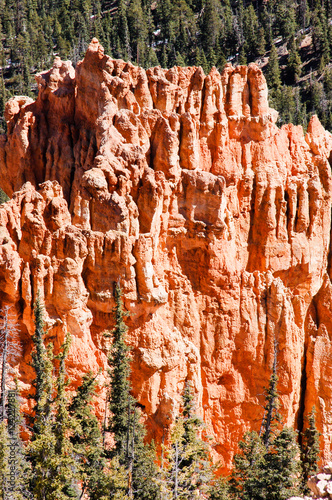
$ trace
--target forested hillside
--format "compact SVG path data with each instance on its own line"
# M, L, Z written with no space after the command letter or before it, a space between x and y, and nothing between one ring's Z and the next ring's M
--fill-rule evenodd
M226 0L115 0L1 0L0 18L1 30L0 65L2 69L0 85L0 111L3 111L4 102L12 95L23 94L33 95L36 91L33 74L50 66L55 55L72 60L75 64L83 55L91 38L95 35L104 46L106 52L114 57L129 60L144 67L159 65L169 67L173 65L201 65L206 73L214 65L221 69L228 60L237 65L256 61L265 70L269 85L272 104L280 113L279 124L289 121L306 125L311 114L317 113L324 126L332 131L332 71L329 67L332 50L332 3L328 0L270 0L266 1Z

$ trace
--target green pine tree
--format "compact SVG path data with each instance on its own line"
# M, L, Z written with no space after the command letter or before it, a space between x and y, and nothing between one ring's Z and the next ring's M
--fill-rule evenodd
M55 437L54 458L49 471L49 475L52 480L50 487L51 492L50 497L56 499L77 498L78 493L76 484L80 478L77 473L77 466L73 455L74 449L70 438L72 433L72 428L75 423L71 418L68 409L68 403L65 390L69 382L66 375L65 363L69 350L71 342L71 337L68 333L64 343L61 347L60 352L55 358L59 361L59 368L56 383L56 396L54 400L54 416L53 433Z
M115 299L116 303L115 312L115 316L116 326L112 333L113 340L108 359L110 368L109 374L110 378L110 411L112 416L110 421L109 430L113 435L115 443L115 454L120 457L120 462L124 463L127 459L128 421L128 408L132 407L133 401L130 392L130 383L129 379L130 371L130 361L128 355L130 349L125 342L125 337L128 329L123 319L128 315L123 311L122 298L122 293L120 287L116 285L115 294Z
M32 420L33 430L33 436L39 436L41 427L50 421L51 417L51 406L53 399L53 381L52 377L53 365L50 356L50 348L48 351L45 345L44 340L46 333L43 319L44 311L39 292L34 306L35 326L35 332L33 338L34 349L31 355L32 360L31 365L36 373L36 377L32 382L32 386L34 390L33 398L35 402L34 411L34 415Z
M266 72L266 77L269 88L276 90L280 88L281 84L281 76L279 64L277 51L275 45L272 45Z
M71 429L66 405L65 388L66 384L65 367L65 361L71 340L68 335L57 358L60 362L58 376L55 381L53 373L55 358L53 352L53 344L45 345L45 329L43 319L43 308L39 294L38 294L35 306L35 333L33 337L34 347L31 364L35 371L37 378L33 381L34 393L33 397L35 401L31 440L28 446L28 454L32 469L30 484L30 490L36 500L64 500L70 498L77 498L78 492L74 491L77 478L71 445L69 438Z
M119 39L119 51L118 56L123 58L125 60L131 60L132 56L130 42L130 35L128 25L127 12L127 8L125 0L120 0L118 6L117 12L114 20L115 28L117 35Z
M307 417L307 426L302 433L301 448L301 456L302 478L302 489L303 493L307 494L311 493L306 483L310 477L318 472L318 465L320 450L320 444L319 442L320 434L316 426L316 411L314 406Z
M297 436L294 430L289 428L284 427L275 438L269 450L265 455L264 476L264 485L265 497L274 500L286 500L291 497L299 494L299 481L300 463L298 458L299 452L299 448L296 441Z
M268 451L273 435L273 429L280 421L280 416L278 412L279 401L277 387L278 380L277 371L277 344L275 340L274 345L274 356L272 372L269 382L269 386L266 390L265 402L264 411L264 415L262 423L262 440L265 447Z
M177 66L185 67L186 65L182 55L180 54L182 53L177 52L176 55L176 59L175 61Z
M93 411L92 402L95 395L96 381L96 377L92 373L88 373L83 376L81 385L77 389L76 393L71 402L69 408L69 413L70 417L74 422L74 428L71 438L78 469L78 475L82 483L81 494L88 493L90 500L98 500L102 498L105 493L111 489L109 476L106 471L107 464L106 462L101 433L98 421Z
M33 337L34 349L31 356L32 360L31 365L36 373L36 377L32 383L34 390L33 398L35 402L34 413L32 420L32 432L31 441L28 446L28 454L32 469L30 484L30 490L36 500L44 500L49 497L52 493L50 476L52 473L53 462L55 457L55 451L56 437L53 431L53 416L52 407L54 394L53 373L53 352L51 344L47 350L44 341L45 332L43 318L43 308L39 294L38 294L34 309L35 319L35 333Z
M148 43L149 45L148 34L148 28L146 20L143 9L141 0L131 0L129 4L127 17L128 21L128 27L130 34L130 38L132 41L132 51L134 59L138 65L144 66L147 58L147 54L149 51Z
M242 46L239 53L238 64L241 65L246 65L247 63L246 51L244 46Z
M265 459L266 450L261 438L255 431L246 433L243 439L239 444L240 453L237 453L234 457L234 466L230 483L232 492L235 498L241 498L241 500L265 500L265 492L263 488L264 479Z
M164 488L173 499L193 499L200 495L206 494L209 490L212 477L213 468L211 463L207 444L201 439L200 434L202 425L202 421L195 415L194 398L191 384L187 382L184 391L182 398L182 410L175 424L171 434L171 445L168 455L168 465L166 469L161 471L164 478Z
M291 429L285 427L278 431L277 428L280 423L280 417L278 413L277 368L277 345L275 341L273 367L265 399L264 414L260 436L255 432L247 433L239 445L241 452L234 457L234 469L231 481L231 488L235 497L245 500L263 500L267 499L284 500L297 494L299 490L300 465L299 458L299 448L296 441L296 433Z
M136 407L136 401L131 394L129 348L125 342L125 336L128 329L124 321L126 314L123 309L121 288L117 285L115 289L115 316L116 324L112 334L113 340L109 355L110 377L110 388L109 405L111 414L109 425L109 430L112 434L115 442L115 446L111 454L126 471L127 477L126 491L129 498L136 498L150 500L159 498L159 488L155 479L156 475L155 456L152 448L144 444L145 431L141 421L140 415Z
M212 480L209 493L209 499L212 500L230 500L233 496L231 492L231 487L228 478L220 477L218 479Z
M204 33L203 44L203 48L206 53L210 48L214 49L217 45L220 32L221 23L220 16L220 3L216 0L206 0L204 11L203 15L201 19L201 32ZM225 37L226 39L227 34L226 32Z
M296 11L298 7L294 2L287 0L278 0L275 10L276 19L275 21L277 34L282 36L285 41L291 39L295 34L298 28L296 20L297 18Z
M252 4L251 4L244 10L243 26L244 36L246 43L247 53L247 57L251 60L258 56L258 48L261 43L258 37L259 33L258 19Z
M299 52L297 48L295 39L294 37L290 40L289 47L289 52L287 68L288 76L289 77L291 82L294 83L298 82L298 80L301 75L301 65L302 63Z

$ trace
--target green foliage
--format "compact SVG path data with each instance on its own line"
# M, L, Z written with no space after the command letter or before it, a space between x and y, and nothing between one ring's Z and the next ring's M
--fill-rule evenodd
M294 430L284 427L272 441L268 450L266 448L260 436L254 432L247 433L239 444L241 452L234 456L234 468L230 482L233 495L242 500L264 500L268 498L275 500L285 500L299 493L300 465L298 458L299 450L296 440L296 435Z
M295 38L293 37L290 42L287 69L288 76L290 80L291 83L296 83L301 75L301 63L302 63L298 49L296 43Z
M117 284L115 291L115 302L116 300L115 314L116 326L112 333L113 340L108 359L110 369L109 373L110 379L110 411L112 416L110 421L109 430L113 435L115 443L115 447L116 455L120 457L120 462L123 463L127 454L128 428L128 414L133 406L133 399L130 393L131 388L129 379L130 371L129 348L125 342L125 336L128 329L124 321L126 314L123 309L122 300L122 293L120 288Z
M273 90L276 90L280 88L281 84L281 78L279 64L277 51L275 45L272 45L266 72L266 76L269 87Z
M81 384L77 389L76 394L73 398L69 406L68 411L71 421L74 422L72 434L70 438L73 448L73 452L76 458L76 466L78 470L78 476L82 483L82 493L87 491L91 500L96 500L102 497L103 493L110 488L109 478L105 470L106 466L106 462L98 420L93 412L92 401L95 395L96 381L96 377L91 373L86 373L83 378Z
M226 478L221 477L212 481L210 486L209 495L210 500L230 500L231 496L229 480Z
M234 468L232 473L232 477L230 482L232 491L235 496L244 500L260 500L265 498L265 492L263 489L264 477L265 459L266 449L259 435L255 432L247 432L239 445L241 452L235 455L234 460Z
M259 55L259 53L262 49L259 51L258 44L264 42L264 35L262 41L260 41L259 36L259 26L258 19L252 4L251 4L244 10L243 27L243 31L244 37L246 41L244 46L246 49L246 54L249 60L252 60Z
M269 386L265 391L265 399L264 414L262 422L262 441L266 449L268 450L271 444L274 429L280 421L280 416L278 412L279 401L277 389L278 378L277 373L277 343L275 339L274 344L274 356L272 372L269 382Z
M33 337L34 349L31 355L32 360L31 364L36 374L36 378L31 382L35 392L33 398L35 402L33 421L33 434L36 438L40 434L43 427L48 425L51 417L51 406L53 399L53 384L52 373L53 369L52 358L52 349L47 349L44 342L44 338L46 334L43 318L43 306L38 292L34 309L35 323L35 332Z
M277 360L277 344L275 344L274 362L272 372L266 394L262 427L260 436L255 432L250 432L245 435L243 440L239 444L240 452L234 456L234 468L230 484L233 495L242 500L264 500L268 498L275 500L284 500L297 494L299 490L300 476L299 448L296 441L296 433L291 429L285 427L280 430L276 430L281 421L278 412L278 401L276 364Z
M310 491L307 485L308 478L318 472L318 465L320 450L319 442L320 434L316 426L316 411L314 406L306 419L307 421L307 425L301 436L301 455L302 477L302 490L305 494L309 494Z
M314 70L314 80L324 73L331 60L332 27L329 23L332 8L328 2L317 2L286 0L262 2L248 2L229 0L166 0L155 2L151 0L119 0L112 2L107 0L61 1L3 0L0 12L0 61L2 84L0 80L0 132L6 132L6 125L3 115L5 101L15 94L36 95L37 89L33 73L49 68L55 55L71 59L75 65L83 56L92 37L96 36L103 45L107 54L129 60L144 67L159 65L165 68L174 65L201 65L207 74L213 65L221 71L228 58L242 64L262 58L271 49L269 64L265 69L274 104L280 114L280 123L285 123L288 113L279 91L284 83L298 90L301 112L306 112L302 122L306 124L312 112L303 72ZM332 129L332 99L326 94L315 110L326 127ZM309 28L316 57L310 61L305 49L300 50L297 44L304 35L299 31ZM288 44L288 59L282 56L278 59L274 46L281 43Z
M53 374L55 359L52 345L45 346L45 333L43 318L43 309L39 293L35 305L35 333L33 337L34 347L32 354L32 365L36 374L36 378L33 382L35 393L33 397L35 401L31 441L28 446L28 453L32 468L30 489L36 500L61 500L77 497L76 486L78 480L75 462L74 462L72 445L69 438L72 423L69 418L65 393L66 380L65 371L65 360L70 346L70 339L68 335L58 354L59 366L57 379L55 381Z
M276 108L279 112L278 125L280 126L284 124L291 123L298 125L302 125L305 131L307 126L307 116L306 105L302 102L299 88L284 85L275 92L271 92L270 105Z
M266 494L265 498L273 500L285 500L298 494L299 490L299 479L300 465L298 457L299 453L299 448L296 441L296 434L294 430L284 427L274 439L270 450L265 454L264 479L264 487Z
M111 414L109 424L109 430L112 434L116 445L110 454L125 471L127 481L125 490L118 489L118 495L128 493L129 498L136 498L148 500L159 499L159 487L155 480L157 473L155 462L155 453L153 447L144 444L145 431L141 421L141 417L136 405L136 401L130 392L130 369L129 348L125 342L127 327L124 322L126 314L123 309L121 288L117 285L115 289L115 316L116 324L112 334L113 340L108 359L110 368L109 372L110 378L109 406ZM120 468L120 477L122 473Z
M287 0L283 0L276 3L276 31L284 40L288 40L294 36L298 28L296 20L296 11L297 7L295 3L291 1Z
M169 498L183 499L192 499L208 492L213 470L207 445L200 437L202 422L194 413L194 398L191 384L187 382L184 391L182 399L182 411L176 421L171 434L171 445L168 451L167 466L161 470L163 481L163 496L168 495Z

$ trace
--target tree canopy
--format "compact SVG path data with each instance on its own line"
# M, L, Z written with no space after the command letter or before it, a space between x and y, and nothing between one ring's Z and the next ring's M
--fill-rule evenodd
M221 70L227 59L234 64L260 60L263 56L269 58L268 66L264 66L272 92L283 84L289 86L294 96L297 89L303 112L286 116L295 123L306 125L309 116L314 112L318 113L323 125L332 130L332 99L331 92L324 78L320 78L323 86L315 105L312 104L312 93L318 94L313 85L331 63L332 26L330 22L332 14L331 1L312 2L289 0L272 1L214 0L122 0L74 1L1 0L0 19L1 40L0 45L0 114L2 118L2 130L6 127L3 116L4 104L14 94L36 95L37 87L32 74L50 67L55 55L72 60L75 64L82 58L91 39L96 36L103 45L107 54L129 60L146 68L153 65L169 67L175 64L184 65L201 64L206 73L214 64ZM286 121L281 92L273 95L273 103L280 113L280 124ZM307 54L306 49L299 50L303 36L308 33L312 38L312 51ZM288 55L281 72L281 56L276 49L286 43ZM300 81L303 59L306 58L305 71L313 74L313 79Z

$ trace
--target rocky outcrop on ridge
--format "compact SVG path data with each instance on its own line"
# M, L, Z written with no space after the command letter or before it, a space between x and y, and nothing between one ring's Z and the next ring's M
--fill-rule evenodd
M146 413L151 436L158 438L173 419L185 380L193 381L200 412L225 467L229 467L238 441L246 430L259 427L262 415L263 390L270 377L275 340L278 345L279 388L284 422L301 429L304 415L316 405L325 458L329 456L332 437L332 376L330 359L332 355L331 217L331 165L332 137L313 116L305 136L301 127L290 125L277 129L276 112L268 107L267 86L262 72L253 64L234 68L227 64L221 75L214 67L207 77L200 68L143 69L107 56L95 38L77 68L56 58L51 70L36 76L40 92L36 101L26 97L14 97L6 104L7 136L1 137L0 160L0 185L12 199L0 207L0 304L11 304L21 331L22 357L15 368L27 393L32 376L29 360L33 329L32 308L38 289L45 303L48 334L58 346L68 330L74 335L69 358L69 375L75 385L85 371L106 366L106 347L103 333L113 325L114 283L119 281L124 291L125 306L130 313L128 340L133 347L133 392Z

